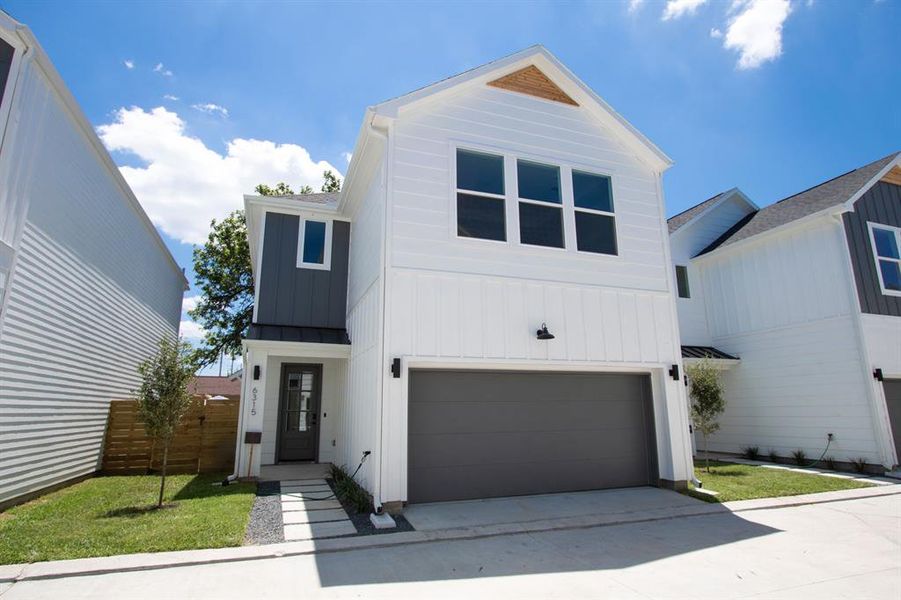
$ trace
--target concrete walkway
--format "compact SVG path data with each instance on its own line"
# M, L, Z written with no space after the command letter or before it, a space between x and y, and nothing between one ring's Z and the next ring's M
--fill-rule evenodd
M813 504L768 508L759 503L742 512L727 511L608 526L520 533L487 537L453 539L334 552L281 556L154 569L70 577L31 578L0 584L1 600L167 598L351 598L582 598L805 599L856 598L895 599L901 597L901 497L882 488L862 496L860 491ZM330 546L337 542L359 542L366 537L316 542Z

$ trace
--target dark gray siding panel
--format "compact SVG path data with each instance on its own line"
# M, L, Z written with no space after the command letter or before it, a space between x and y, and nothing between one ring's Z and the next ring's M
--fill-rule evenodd
M257 323L268 325L278 325L343 329L345 325L350 223L334 220L333 227L330 270L301 269L296 266L299 223L299 216L271 212L266 215L257 317Z
M891 429L894 441L896 451L901 461L901 379L886 379L883 383L886 402L889 415Z
M408 498L412 503L585 490L657 484L656 452L649 377L644 375L525 372L457 371L415 371L410 372Z
M855 211L844 215L844 226L850 249L852 264L862 312L882 315L901 316L901 297L884 295L881 291L867 223L870 222L901 227L901 186L879 182L855 203Z

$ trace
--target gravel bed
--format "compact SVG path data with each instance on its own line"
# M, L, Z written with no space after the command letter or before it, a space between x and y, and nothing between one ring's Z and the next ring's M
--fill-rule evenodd
M337 500L338 499L357 531L357 535L373 535L397 533L411 531L415 530L403 515L397 515L393 517L398 527L387 529L377 529L370 520L369 513L360 513L352 506L346 503L336 495ZM325 479L334 492L336 492L334 482L331 478Z
M257 490L246 531L244 545L260 545L284 542L284 534L281 503L280 496L281 490L279 481L258 482Z

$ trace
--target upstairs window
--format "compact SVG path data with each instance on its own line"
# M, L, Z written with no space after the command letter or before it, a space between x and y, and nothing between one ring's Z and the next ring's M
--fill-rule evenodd
M14 54L14 48L0 37L0 104L2 104L4 98L10 71Z
M901 245L901 228L878 224L869 223L872 246L881 288L883 294L901 296Z
M561 196L559 167L521 160L517 160L517 176L519 203L520 242L525 244L559 248L564 248L563 214Z
M572 175L577 245L579 251L614 255L618 253L611 179L606 176L573 170Z
M676 276L678 295L679 298L690 298L690 291L687 267L685 266L677 265L675 268L676 272Z
M457 232L458 236L499 241L506 241L506 232L504 170L504 160L502 156L458 149L456 158Z
M297 268L307 268L325 270L330 269L331 237L332 223L328 221L300 218L299 229Z

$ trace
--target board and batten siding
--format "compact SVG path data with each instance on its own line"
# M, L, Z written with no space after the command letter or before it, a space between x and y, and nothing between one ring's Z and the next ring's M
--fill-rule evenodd
M332 231L331 263L329 270L301 268L297 267L298 239L300 216L271 212L266 213L260 280L259 303L255 322L261 324L345 329L347 283L348 279L348 250L350 234L350 222L333 220Z
M772 449L784 457L799 447L811 458L820 456L826 445L828 432L835 436L828 453L838 460L863 457L874 463L880 462L871 407L867 394L858 335L852 309L853 288L845 269L846 260L841 223L829 216L816 222L721 250L696 261L701 268L713 346L740 358L740 364L722 372L727 408L720 419L721 429L711 437L710 449L729 452L741 452L747 446L758 446L764 454Z
M868 223L877 223L901 228L901 186L881 181L871 187L854 205L854 211L845 213L843 217L861 309L863 313L901 317L901 296L883 295L879 282Z
M11 117L0 165L4 216L24 208L0 339L0 503L95 471L100 465L109 400L129 397L139 384L136 366L153 352L160 337L177 335L184 287L183 276L148 223L135 209L123 189L40 69L31 61L20 76L17 92L21 94L21 110Z
M392 128L388 193L389 217L385 357L378 367L385 373L381 502L407 500L408 370L423 362L448 368L471 368L489 364L505 364L514 369L570 369L643 370L662 380L663 367L681 361L668 278L667 229L662 213L657 174L624 147L616 136L599 125L582 109L482 85L402 113ZM456 196L453 178L456 145L612 176L619 256L613 256L457 238L454 215ZM680 385L655 384L655 402L661 446L661 477L680 481L691 477L679 446L686 441L674 409L684 402ZM534 334L544 321L557 338L539 342ZM388 375L388 363L397 356L403 360L400 378ZM516 173L505 173L508 191Z

